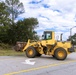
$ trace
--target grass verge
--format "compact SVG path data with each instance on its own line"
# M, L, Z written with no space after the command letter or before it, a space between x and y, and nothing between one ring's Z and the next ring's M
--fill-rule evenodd
M25 55L25 52L17 52L14 50L0 50L0 56L18 56Z

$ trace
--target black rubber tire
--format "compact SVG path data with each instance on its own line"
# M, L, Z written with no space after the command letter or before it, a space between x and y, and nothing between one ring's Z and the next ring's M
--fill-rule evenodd
M41 54L38 52L37 51L37 56L39 57L43 54Z
M26 51L26 56L30 58L34 58L37 54L37 52L34 47L31 46L27 48ZM32 54L32 55L29 54L29 50L31 49L33 53Z
M54 57L56 56L52 55L53 58L56 58Z
M54 55L57 60L65 60L67 56L67 53L65 49L60 47L61 48L57 48L54 53ZM60 57L58 54L59 51L62 51L63 53L63 57Z

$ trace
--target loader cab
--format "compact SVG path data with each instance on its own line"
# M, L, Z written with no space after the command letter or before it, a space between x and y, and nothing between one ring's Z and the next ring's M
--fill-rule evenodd
M43 36L42 34L42 39L41 44L44 46L48 45L46 46L50 45L54 45L56 41L55 38L55 33L52 31L44 31Z
M50 40L54 39L54 32L52 31L44 31L43 36L42 34L42 39L45 40Z

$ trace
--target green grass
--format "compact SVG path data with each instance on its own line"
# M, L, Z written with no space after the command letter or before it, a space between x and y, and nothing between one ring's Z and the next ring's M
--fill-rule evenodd
M0 50L0 56L18 56L25 55L25 52L17 52L13 50Z
M75 51L76 53L76 48Z

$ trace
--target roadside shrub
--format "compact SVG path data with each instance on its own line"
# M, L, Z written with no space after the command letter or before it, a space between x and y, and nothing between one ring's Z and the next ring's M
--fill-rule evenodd
M13 47L8 44L0 43L0 49L13 49L11 48Z

